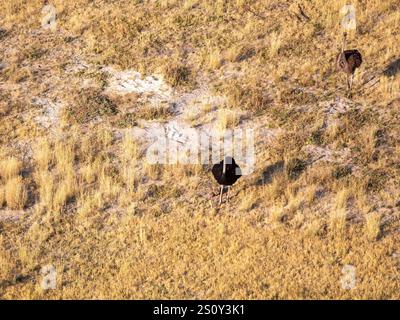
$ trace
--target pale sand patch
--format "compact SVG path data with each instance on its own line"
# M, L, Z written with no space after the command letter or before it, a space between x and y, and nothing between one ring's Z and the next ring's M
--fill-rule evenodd
M122 71L117 71L110 67L102 68L109 76L109 84L105 91L110 94L117 94L121 95L133 93L140 94L140 99L153 105L162 107L162 104L167 104L173 109L174 115L169 121L139 120L139 125L125 131L143 142L147 153L153 155L147 160L151 162L176 163L197 163L206 164L210 162L219 162L222 155L220 151L224 150L224 144L222 139L226 133L223 128L219 128L218 123L220 115L219 111L224 110L227 101L226 97L214 94L212 89L206 85L207 81L202 79L203 85L188 92L180 92L174 89L164 82L162 77L158 75L143 76L138 72L132 70ZM281 133L282 129L268 129L267 123L260 121L255 121L246 115L245 111L226 109L238 118L238 124L226 129L242 130L242 135L234 133L234 149L240 148L241 152L227 151L234 155L236 160L246 173L247 168L251 168L252 164L248 163L249 155L245 147L247 140L254 144L254 153L257 154L265 143L269 143ZM158 150L161 154L153 154L153 150ZM249 141L248 134L252 134Z
M58 102L53 102L47 99L43 98L34 98L33 101L34 104L42 107L41 114L35 117L36 122L40 125L47 129L48 129L59 122L60 113L62 109L63 105L62 103Z
M15 222L19 220L25 213L23 210L18 210L2 209L4 210L0 210L0 222Z
M110 67L106 67L101 70L110 75L109 84L104 93L113 93L122 95L132 93L136 93L144 95L142 98L147 100L153 104L167 102L171 101L173 94L172 88L165 83L161 75L142 76L140 73L133 70L118 71Z

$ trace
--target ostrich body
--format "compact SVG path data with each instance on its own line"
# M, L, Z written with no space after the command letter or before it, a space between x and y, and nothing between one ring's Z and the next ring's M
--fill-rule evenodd
M230 188L241 176L241 170L239 166L238 166L233 158L227 156L219 163L214 165L212 168L212 173L214 177L220 186L221 187L220 192L219 203L221 206L222 200L222 196L224 187L228 187L227 196L227 200L229 200L228 193Z
M344 50L346 41L346 35L344 35L343 46L342 44L342 49L337 58L337 70L346 73L347 79L348 89L351 90L352 88L355 70L361 66L362 62L362 57L361 53L357 50Z

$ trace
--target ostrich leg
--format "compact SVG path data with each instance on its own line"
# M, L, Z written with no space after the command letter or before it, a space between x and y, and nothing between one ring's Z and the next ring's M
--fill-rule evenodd
M347 75L347 80L348 90L351 91L351 80L350 82L351 76Z
M219 200L219 204L220 206L222 202L222 198L223 190L224 186L222 184L221 186L220 195Z
M353 73L350 78L350 90L352 90L354 79L354 73Z

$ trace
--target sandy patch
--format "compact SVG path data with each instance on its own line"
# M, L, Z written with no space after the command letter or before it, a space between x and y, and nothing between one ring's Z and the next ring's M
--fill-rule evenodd
M106 67L101 69L110 76L109 81L109 85L105 91L105 93L111 93L125 95L123 94L135 93L143 95L142 98L153 104L156 104L168 102L173 98L173 90L164 81L162 75L157 75L143 76L138 72L132 70L118 71L110 67Z
M3 209L5 210L0 210L0 223L1 221L6 222L15 222L19 220L24 214L24 211L22 210L15 210Z
M34 104L39 106L42 107L41 114L35 117L36 122L43 127L47 129L58 123L61 110L62 110L63 104L59 102L53 102L47 99L43 98L34 98L33 101Z

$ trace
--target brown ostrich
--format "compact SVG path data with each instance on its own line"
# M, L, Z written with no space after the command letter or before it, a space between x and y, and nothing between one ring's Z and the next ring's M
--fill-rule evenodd
M346 42L346 34L344 34L343 40L342 49L337 58L337 70L346 73L347 79L348 88L351 92L354 76L355 70L361 66L362 62L362 56L360 52L356 49L350 50L345 50Z

